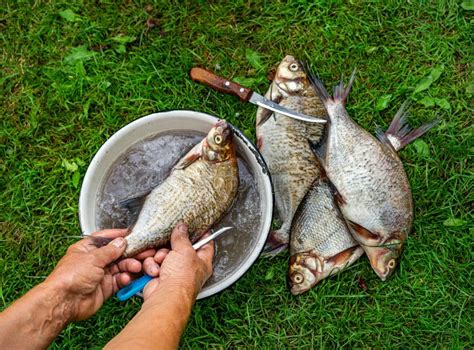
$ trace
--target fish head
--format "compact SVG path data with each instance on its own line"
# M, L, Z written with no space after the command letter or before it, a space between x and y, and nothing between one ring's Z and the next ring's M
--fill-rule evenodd
M235 150L233 139L232 129L230 125L224 120L219 120L213 127L210 131L207 136L203 141L203 145L202 154L204 159L211 162L220 162L225 161L231 159L236 159Z
M320 260L314 253L308 252L304 252L300 253L297 253L291 256L290 260L288 277L291 293L294 295L299 295L309 290L321 280L322 264Z
M310 87L310 84L304 69L303 64L292 56L288 55L281 61L278 67L275 76L274 82L283 96L293 95L298 94L306 90Z
M384 281L392 275L397 265L399 257L401 253L403 245L402 241L398 239L393 239L390 241L385 242L383 246L367 246L366 251L373 269L382 281Z

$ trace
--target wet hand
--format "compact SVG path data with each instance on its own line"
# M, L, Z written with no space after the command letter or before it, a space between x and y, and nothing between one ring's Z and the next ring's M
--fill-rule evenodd
M212 274L212 261L214 253L214 243L210 242L202 247L197 251L195 251L189 239L187 227L183 224L178 224L173 231L171 237L171 250L165 249L158 250L154 257L149 257L145 259L143 263L144 270L149 276L158 277L148 283L144 290L144 297L145 301L151 297L161 285L172 288L177 288L187 293L194 300L204 284Z
M133 278L133 274L141 271L143 265L139 260L130 258L114 263L123 253L126 247L126 242L124 238L128 231L124 229L110 229L94 233L93 235L114 239L109 244L97 249L90 240L86 238L70 246L51 274L45 281L49 286L54 286L58 293L63 294L68 306L70 321L83 320L93 315L111 295L131 282ZM142 254L142 258L146 258L148 253Z

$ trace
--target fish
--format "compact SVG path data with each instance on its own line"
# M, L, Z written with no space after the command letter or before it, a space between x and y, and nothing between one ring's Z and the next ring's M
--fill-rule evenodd
M402 104L386 132L378 131L376 138L356 123L349 115L345 107L346 101L355 77L355 69L346 88L342 80L334 89L334 96L330 96L319 78L307 68L308 75L312 86L321 98L328 113L329 119L324 153L319 157L328 177L337 190L339 207L348 224L354 238L360 243L369 259L373 270L383 282L392 275L398 263L405 242L413 224L413 200L409 182L401 160L398 155L398 151L411 142L426 133L438 120L423 125L416 129L412 129L407 122L407 102Z
M316 158L311 149L310 143L317 143L321 140L324 130L324 125L296 120L260 107L257 111L256 125L257 145L268 166L274 188L276 212L282 226L269 234L264 250L266 255L275 255L287 248L289 241L289 234L292 220L298 206L313 182L320 174ZM327 119L326 112L321 100L312 88L303 68L303 63L288 55L281 62L276 70L275 77L267 92L265 97L285 107L307 115Z
M296 296L309 290L322 280L341 271L356 261L360 256L364 254L364 250L352 236L345 220L341 213L334 197L336 193L328 179L322 170L322 176L316 179L298 207L291 226L290 254L288 278L291 293Z
M191 241L196 241L203 234L229 210L236 196L239 183L238 166L233 138L232 127L223 120L219 120L212 128L204 139L192 148L173 168L169 176L159 185L145 195L129 199L123 203L129 210L138 212L138 217L130 232L125 238L128 245L122 257L129 257L151 248L156 248L169 244L171 232L179 221L187 225Z

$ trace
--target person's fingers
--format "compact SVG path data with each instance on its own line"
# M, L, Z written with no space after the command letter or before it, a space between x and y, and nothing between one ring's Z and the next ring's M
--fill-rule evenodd
M200 248L197 250L197 254L200 259L206 263L206 265L211 265L212 267L212 260L214 257L214 241L210 241L210 242L204 245Z
M122 237L126 236L129 232L130 231L126 228L123 228L119 229L106 229L92 233L91 236L96 236L106 238L112 238Z
M146 274L152 277L157 277L159 274L159 266L155 261L153 257L149 257L145 259L143 263L143 269Z
M128 258L123 260L119 261L117 265L120 272L127 272L136 273L140 272L142 268L142 264L137 260L132 258Z
M170 250L166 248L160 248L162 249L158 250L154 256L154 261L159 264L163 264L162 263L169 252Z
M126 240L122 237L116 238L107 245L103 247L96 249L91 252L96 258L100 267L104 267L116 260L122 255L125 250L126 246Z
M144 297L145 301L157 288L160 282L160 280L159 278L155 278L145 285L143 292Z
M172 250L175 250L179 252L181 251L185 251L191 249L193 249L191 243L189 239L187 226L183 223L179 223L174 229L171 235L171 246Z
M156 252L156 249L149 249L138 254L133 257L133 258L139 260L144 260L145 258L154 256Z
M133 279L132 275L130 273L124 272L125 273L120 273L114 276L114 293L118 291L119 289L123 288L129 284L130 284Z

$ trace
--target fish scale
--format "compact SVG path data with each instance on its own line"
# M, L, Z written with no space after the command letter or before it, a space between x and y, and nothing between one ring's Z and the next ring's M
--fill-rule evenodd
M294 217L291 229L291 238L290 251L291 255L312 250L319 256L327 259L332 257L345 250L358 245L357 241L352 237L346 224L336 204L328 182L320 179L316 181L312 187L305 196L299 207Z

